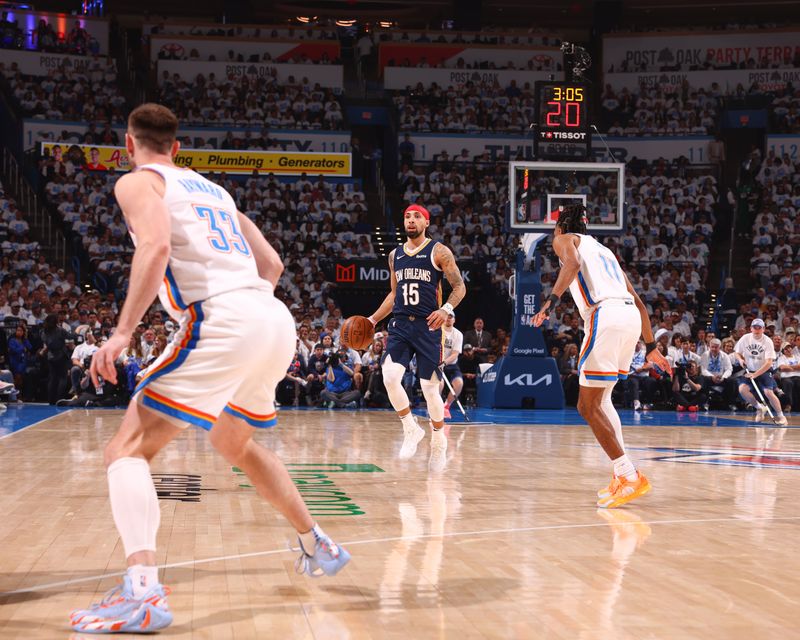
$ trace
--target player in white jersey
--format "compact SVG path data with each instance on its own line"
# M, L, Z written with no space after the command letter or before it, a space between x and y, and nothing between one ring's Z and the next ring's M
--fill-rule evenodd
M451 419L450 406L459 396L463 388L463 375L458 365L458 359L463 349L463 333L454 326L455 318L454 312L450 312L442 330L443 342L443 372L451 383L453 392L449 392L444 405L444 418ZM440 393L442 392L445 384L443 378L439 384Z
M125 140L132 171L115 184L115 194L136 245L128 293L114 334L93 357L90 373L96 385L100 375L116 383L115 361L157 293L165 307L181 324L164 353L148 368L129 405L119 430L104 449L113 518L124 545L128 568L122 585L100 603L71 614L73 629L91 633L152 632L172 623L164 588L159 584L155 552L160 510L148 462L190 424L209 430L211 444L232 464L244 470L260 495L272 503L297 530L301 553L296 566L302 573L333 575L347 563L350 555L331 541L314 522L282 462L274 454L251 440L255 429L275 424L274 391L293 357L296 339L293 319L285 305L273 296L273 289L284 268L279 257L251 221L237 210L231 195L198 174L173 164L179 145L175 138L179 122L172 112L158 104L144 104L130 114Z
M646 477L638 471L625 452L620 418L611 400L612 391L618 379L627 377L638 339L643 336L646 346L646 359L671 373L670 365L657 349L646 307L636 293L612 252L585 232L587 220L584 205L572 205L561 212L554 231L553 247L562 265L551 294L532 321L539 327L559 302L561 296L568 287L584 321L585 335L578 362L580 388L578 410L591 427L596 438L613 463L614 472L609 486L598 492L598 506L605 508L617 507L648 492L651 487Z
M755 380L767 400L772 405L776 419L777 424L785 426L788 422L783 413L780 401L774 392L776 384L771 372L772 366L776 356L772 339L764 335L765 322L760 318L756 318L751 323L751 331L738 340L734 350L734 354L746 371L743 377L743 381L739 386L739 391L744 400L756 408L756 422L763 420L766 407L753 395L754 391L753 385Z

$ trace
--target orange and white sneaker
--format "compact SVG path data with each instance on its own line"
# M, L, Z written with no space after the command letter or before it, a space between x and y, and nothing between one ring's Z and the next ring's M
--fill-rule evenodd
M597 497L601 499L606 498L613 494L616 490L619 480L616 475L612 475L612 479L608 486L604 488L597 491Z
M645 476L641 472L637 472L637 479L631 482L624 477L617 478L617 484L613 493L598 500L597 506L603 508L616 508L651 491L651 485Z

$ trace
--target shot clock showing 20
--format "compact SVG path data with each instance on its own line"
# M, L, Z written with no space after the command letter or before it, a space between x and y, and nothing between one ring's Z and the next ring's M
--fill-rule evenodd
M579 83L540 81L535 84L536 120L537 127L534 138L534 152L537 159L564 160L580 160L588 158L591 150L591 139L588 102L588 89Z

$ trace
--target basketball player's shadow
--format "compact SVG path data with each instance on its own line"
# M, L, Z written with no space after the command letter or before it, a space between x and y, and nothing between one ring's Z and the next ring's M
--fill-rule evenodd
M418 586L409 584L400 594L403 610L439 609L447 601L454 607L462 607L507 599L507 593L519 587L519 581L508 578L489 578L477 579L471 578L440 581L434 593L420 595ZM375 590L343 585L318 586L318 589L328 594L349 599L338 602L314 603L313 592L294 588L280 587L274 590L284 598L304 595L308 598L302 605L298 601L297 606L313 605L316 609L328 613L382 610L381 598ZM273 613L286 614L288 604L284 601L272 604L239 608L226 608L221 620L220 611L209 612L206 616L192 618L184 623L171 625L165 633L183 633L210 629L220 625L229 626L238 622L249 620L256 616Z

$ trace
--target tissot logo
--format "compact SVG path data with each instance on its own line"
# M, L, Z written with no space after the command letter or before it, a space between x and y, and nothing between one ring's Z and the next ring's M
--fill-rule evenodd
M356 269L356 265L354 264L347 266L337 264L335 272L335 282L348 282L350 283L355 282Z

